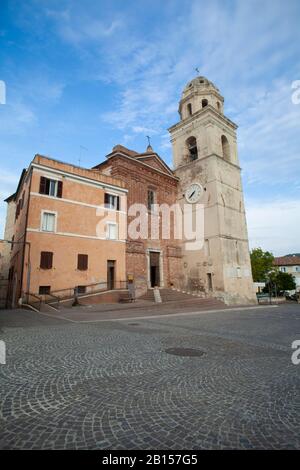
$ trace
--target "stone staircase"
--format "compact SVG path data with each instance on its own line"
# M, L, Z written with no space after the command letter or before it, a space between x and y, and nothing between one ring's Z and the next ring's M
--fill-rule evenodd
M216 307L221 307L226 305L220 300L215 298L206 298L201 295L195 295L177 290L169 288L163 288L159 289L161 297L162 303L175 302L180 305L184 306L186 303L191 304L200 305L204 307L207 306L211 308ZM149 289L143 296L139 297L139 299L148 301L155 302L153 289Z

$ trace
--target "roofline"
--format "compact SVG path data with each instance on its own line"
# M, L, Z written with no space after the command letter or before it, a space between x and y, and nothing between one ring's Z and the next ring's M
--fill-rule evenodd
M5 201L6 202L10 202L11 199L12 201L12 197L15 201L17 199L18 195L20 189L25 176L27 172L27 170L28 169L24 168L20 176L16 191L15 192L15 193L8 197Z
M288 259L286 262L283 261L277 262L276 261L272 264L275 266L291 266L300 265L300 260L298 257L298 261L291 262L290 263Z
M5 199L4 198L4 202L10 203L8 202L10 202L15 198L16 194L17 193L14 193L8 197Z
M174 175L169 174L164 172L149 165L141 161L137 158L131 157L120 152L119 152L109 156L107 160L102 162L94 167L92 168L98 168L103 165L107 163L110 158L114 158L120 156L128 159L134 162L138 162L140 164L144 166L163 175L173 179L177 181L179 181L179 178ZM173 173L174 172L170 169L171 172Z
M146 153L138 154L139 155L135 158L138 159L141 157L141 158L145 158L153 156L157 157L162 164L166 167L166 169L172 173L173 173L173 171L164 161L156 152L150 153L144 152Z
M116 182L116 184L98 180L91 177L91 178L84 176L76 174L63 170L32 162L29 168L35 168L51 172L55 174L61 174L73 179L86 181L87 183L89 182L104 189L114 189L120 192L128 193L128 189L127 189L122 186L119 186ZM116 180L123 184L122 180ZM88 169L80 168L85 170L92 171ZM106 174L102 176L107 176ZM114 179L113 177L110 178Z

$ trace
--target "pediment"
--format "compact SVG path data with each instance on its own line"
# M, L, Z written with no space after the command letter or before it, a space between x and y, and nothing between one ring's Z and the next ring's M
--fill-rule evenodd
M174 175L173 171L169 168L167 164L165 164L161 158L156 154L152 154L148 155L140 155L134 158L137 160L152 167L153 168L168 174L169 175L174 176Z

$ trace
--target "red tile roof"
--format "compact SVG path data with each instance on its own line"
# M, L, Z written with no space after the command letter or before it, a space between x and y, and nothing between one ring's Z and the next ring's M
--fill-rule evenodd
M292 255L294 256L287 256L279 257L275 257L274 260L273 264L277 266L287 266L300 265L300 256Z

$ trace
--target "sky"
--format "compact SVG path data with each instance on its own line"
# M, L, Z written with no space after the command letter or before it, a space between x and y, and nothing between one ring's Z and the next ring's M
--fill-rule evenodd
M121 144L143 153L147 145L146 135L150 135L153 149L172 167L172 150L167 129L178 121L178 102L185 84L196 76L195 67L219 88L225 99L225 115L238 124L238 145L245 199L250 247L261 247L277 256L300 251L300 100L292 99L297 90L292 88L300 77L300 0L139 0L7 0L0 0L0 79L6 84L6 104L0 104L0 239L3 233L6 205L3 200L14 192L21 172L38 153L71 163L91 167L104 160L114 145Z

